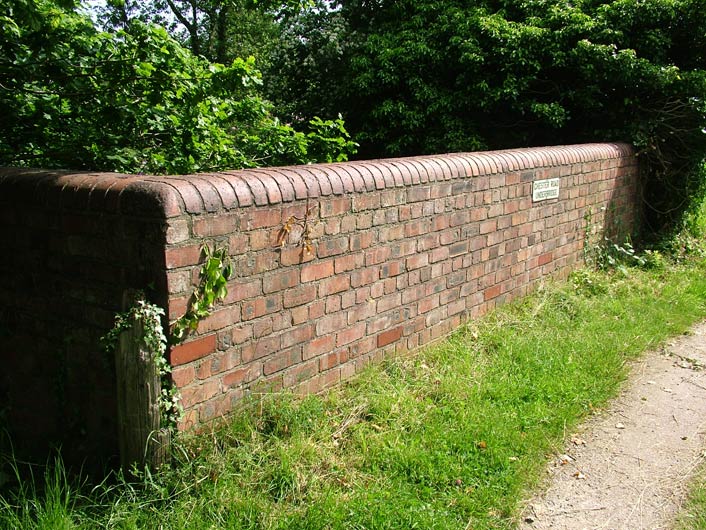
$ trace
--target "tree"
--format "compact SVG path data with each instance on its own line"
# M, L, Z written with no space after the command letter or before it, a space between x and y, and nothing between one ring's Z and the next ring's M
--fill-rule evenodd
M298 131L273 116L271 106L260 94L261 76L252 59L235 59L230 66L212 63L191 53L168 35L165 29L133 20L126 29L113 33L98 32L87 17L47 0L27 0L19 12L16 4L0 3L3 24L0 45L0 67L9 74L0 87L0 104L6 113L0 124L0 164L159 173L180 173L261 165L341 160L356 149L340 120L310 119L307 132Z
M255 56L258 64L264 64L272 49L276 46L277 30L277 17L299 10L301 0L284 0L280 2L269 0L107 0L100 11L101 22L108 28L125 29L134 20L160 25L166 28L170 35L189 48L195 55L202 56L213 62L228 64L237 57Z
M342 0L325 15L338 24L336 54L321 54L314 25L293 27L284 49L291 64L301 64L301 57L312 59L317 65L306 70L317 82L302 83L297 77L292 85L277 89L285 100L292 93L291 112L304 119L322 109L339 108L361 146L361 156L371 157L589 141L630 141L650 163L651 170L644 186L649 217L655 226L675 221L690 199L704 184L699 169L706 154L706 62L706 14L700 0L476 0ZM336 69L327 70L335 57Z
M264 66L264 89L267 96L274 103L279 116L297 122L305 122L309 117L317 115L334 115L344 109L341 105L344 100L339 93L349 85L346 57L351 42L347 24L337 3L329 0L315 0L298 10L293 10L279 21L278 45L273 48Z

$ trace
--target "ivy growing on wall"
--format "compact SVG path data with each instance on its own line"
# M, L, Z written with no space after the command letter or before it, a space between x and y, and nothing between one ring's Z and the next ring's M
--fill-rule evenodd
M227 248L204 245L201 250L206 260L200 270L200 282L193 292L188 309L184 316L173 322L169 342L164 331L162 323L165 313L164 309L145 300L144 294L139 295L135 303L128 310L116 314L114 327L100 339L105 351L111 353L115 352L121 334L135 325L143 325L142 348L148 352L157 369L162 385L159 401L162 427L174 431L183 413L178 390L170 380L171 368L166 356L168 342L175 345L184 341L190 332L196 330L200 321L207 317L216 303L224 299L227 294L227 281L232 276L233 270Z

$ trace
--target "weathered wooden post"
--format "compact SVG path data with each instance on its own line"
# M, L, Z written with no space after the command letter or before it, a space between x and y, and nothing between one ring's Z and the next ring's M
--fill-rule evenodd
M150 351L145 342L145 323L143 318L136 316L131 322L129 327L120 334L115 353L118 408L118 430L121 467L126 474L130 474L134 465L139 471L147 467L154 470L168 461L170 436L168 429L162 429L160 424L161 414L159 401L161 393L160 372L154 357L161 352ZM129 310L137 301L137 294L133 291L126 291L123 297L123 310Z

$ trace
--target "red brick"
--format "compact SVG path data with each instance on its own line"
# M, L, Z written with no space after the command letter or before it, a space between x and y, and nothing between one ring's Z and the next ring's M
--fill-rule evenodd
M350 211L351 209L351 198L341 198L339 199L333 199L321 203L320 210L322 218L341 215Z
M309 319L309 310L308 306L303 305L303 306L294 307L291 311L291 321L292 325L298 325L308 321Z
M379 276L379 267L369 267L369 268L353 271L351 274L351 287L356 288L363 286L368 285L378 280Z
M343 254L348 251L348 236L338 237L339 238L328 239L318 244L318 258L324 258Z
M227 283L228 293L224 301L225 304L232 304L247 299L254 298L263 294L262 283L262 279L256 279L243 281L241 280Z
M384 312L399 306L401 303L401 293L397 292L391 294L379 299L377 303L377 312L380 313L384 313Z
M350 251L356 251L366 249L372 246L374 239L374 234L370 231L364 231L366 232L355 234L350 234Z
M304 246L298 245L300 246L294 246L282 248L279 252L280 264L283 266L295 265L312 261L316 258L316 252L314 248L310 253Z
M287 370L284 374L283 378L283 382L286 387L290 388L312 378L319 372L318 368L319 364L318 360L314 360L308 362L300 363Z
M190 292L193 287L191 280L191 275L190 271L185 271L181 271L167 272L167 283L168 293L173 294L188 291Z
M253 274L270 271L278 268L279 266L277 262L279 255L279 250L263 250L256 253L255 258L254 266L250 272Z
M405 229L405 237L409 238L418 236L424 234L428 233L430 230L430 224L429 220L424 219L420 219L420 220L408 223L404 225Z
M228 234L235 231L237 227L237 217L234 215L221 214L214 217L198 217L193 219L193 232L195 236L204 237L218 236Z
M449 246L445 246L432 250L429 260L430 263L434 263L445 260L449 257Z
M205 333L216 330L220 330L229 326L230 325L240 322L240 308L236 306L230 306L225 308L213 311L204 319L199 322L198 327L198 331L201 333Z
M233 407L231 399L227 396L219 396L204 403L199 406L199 421L203 424L212 421L217 418L222 418L231 411Z
M178 297L177 298L171 297L169 301L168 313L168 317L170 321L172 321L182 317L186 312L188 308L189 302L191 295L186 296Z
M429 263L429 253L422 253L406 258L406 267L408 271L416 269L427 266Z
M324 231L323 231L325 235L334 236L340 234L342 231L342 223L340 218L331 218L324 221ZM347 226L349 232L350 230L350 226ZM354 225L351 229L355 229Z
M321 373L313 378L308 382L307 389L308 393L317 393L340 382L340 369L333 369L326 372Z
M238 254L246 252L249 250L248 235L238 232L235 233L230 234L228 238L228 248L231 249L234 254L236 253Z
M249 366L240 368L232 371L224 375L222 381L223 386L228 387L233 387L256 380L262 373L262 368L260 364L254 364Z
M191 365L186 366L178 366L173 368L171 375L172 380L174 384L177 388L181 388L187 385L192 382L195 378L195 368Z
M404 240L390 246L390 254L391 258L396 259L405 256L414 254L417 252L417 248L416 241L413 239L409 240Z
M196 265L199 263L202 254L201 245L191 245L184 247L168 247L165 252L165 260L167 269Z
M439 307L439 296L438 294L424 299L419 302L417 306L418 308L418 312L421 314L428 312L435 308Z
M270 208L253 210L244 215L242 221L244 230L252 230L277 226L283 224L282 214L281 210L272 208Z
M273 337L268 337L253 341L254 342L243 347L242 352L242 359L244 363L247 363L275 353L281 348L281 340L280 336L275 336Z
M325 302L321 300L317 300L313 302L308 306L309 312L309 318L314 320L319 318L325 314Z
M411 203L416 202L429 200L431 195L429 187L414 187L407 189L407 202Z
M416 251L419 253L432 249L436 248L440 246L440 238L438 233L431 233L416 239L417 245Z
M301 279L302 283L314 281L332 276L334 273L334 261L332 260L314 263L303 266L301 272Z
M368 266L379 264L384 262L388 260L390 256L390 247L377 247L367 251L365 254L365 265Z
M432 225L432 231L441 231L449 228L450 223L449 222L449 218L445 215L438 215L433 218Z
M449 226L452 227L466 225L470 222L470 210L465 210L463 211L457 212L453 214L449 217Z
M347 360L347 356L345 351L338 351L322 356L319 362L319 367L321 371L325 371L335 367L339 365Z
M319 337L345 329L347 326L347 314L344 312L340 312L324 316L316 322L316 332Z
M311 325L301 326L285 332L281 335L281 348L287 348L311 340L314 336L314 324L309 324Z
M183 407L188 409L189 408L208 399L214 395L214 382L208 382L184 388L180 390L180 402Z
M269 314L280 311L282 308L281 294L278 294L243 302L242 307L242 320L250 320Z
M200 379L207 379L224 371L232 369L240 360L239 353L231 352L217 352L204 359L200 364L197 374Z
M551 262L553 258L553 256L552 252L548 252L539 256L538 261L538 266L546 265L547 264Z
M352 204L353 211L359 212L365 210L375 210L380 208L380 195L375 193L369 193L354 196Z
M340 274L321 281L319 285L319 296L323 298L327 296L345 291L350 288L350 276L347 275Z
M350 254L336 259L335 260L334 265L335 273L337 274L348 271L353 270L361 266L363 262L363 256L360 254Z
M304 285L296 288L285 290L283 297L283 304L284 308L290 308L302 305L310 302L317 298L317 289L315 285Z
M365 334L366 327L365 323L360 323L337 333L336 338L336 346L341 347L362 338Z
M495 298L500 295L501 291L501 285L494 285L494 286L487 288L484 292L484 300L489 300Z
M383 332L377 336L377 347L380 348L397 341L402 337L403 330L403 326L397 326L399 327Z
M184 364L203 357L215 351L216 351L216 334L210 334L173 347L170 354L170 364L174 366Z
M519 201L515 200L516 201L509 201L505 203L503 208L503 212L505 215L512 214L518 211L519 209Z
M390 226L381 227L378 232L380 242L386 242L395 241L401 239L405 237L405 229L403 225L395 224Z
M480 234L486 234L495 231L497 228L497 221L498 220L495 219L487 221L481 223L480 226Z
M277 246L278 240L278 233L274 230L259 230L252 232L248 235L246 240L251 250L256 251ZM239 251L244 247L240 246L230 246L237 251Z
M263 293L268 294L279 291L283 291L290 289L299 285L300 277L300 271L296 268L287 270L279 269L272 273L266 274L263 279Z
M186 219L170 219L168 223L166 234L166 243L171 244L180 243L189 239L190 235L189 231L189 227Z
M285 369L299 362L302 360L300 348L294 348L276 352L272 359L269 360L264 363L263 370L264 375L267 376Z
M399 261L393 261L380 266L380 278L382 279L397 276L403 272L403 264Z
M335 335L331 333L313 340L303 345L303 358L307 359L332 351L335 346Z
M347 320L350 325L354 324L357 322L365 320L370 317L376 315L376 309L374 301L365 301L353 307L348 310L348 315Z
M467 253L469 249L469 245L467 240L463 241L450 245L449 246L449 257L454 257L463 254Z

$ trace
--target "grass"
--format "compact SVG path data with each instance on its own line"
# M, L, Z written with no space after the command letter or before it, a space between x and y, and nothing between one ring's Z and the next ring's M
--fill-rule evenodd
M174 467L131 483L115 476L92 488L69 481L59 462L45 468L43 483L25 482L0 497L0 528L53 529L103 528L130 529L511 529L526 493L540 483L547 456L558 450L573 427L615 395L626 375L629 361L706 316L706 258L671 263L648 270L633 268L627 273L579 271L566 283L545 285L529 296L459 330L444 343L413 356L394 358L365 372L353 382L322 395L300 398L287 394L268 396L215 432L179 442ZM706 497L706 488L698 488L694 496Z
M701 530L706 528L706 467L702 467L692 485L685 505L683 506L675 525L675 530Z

